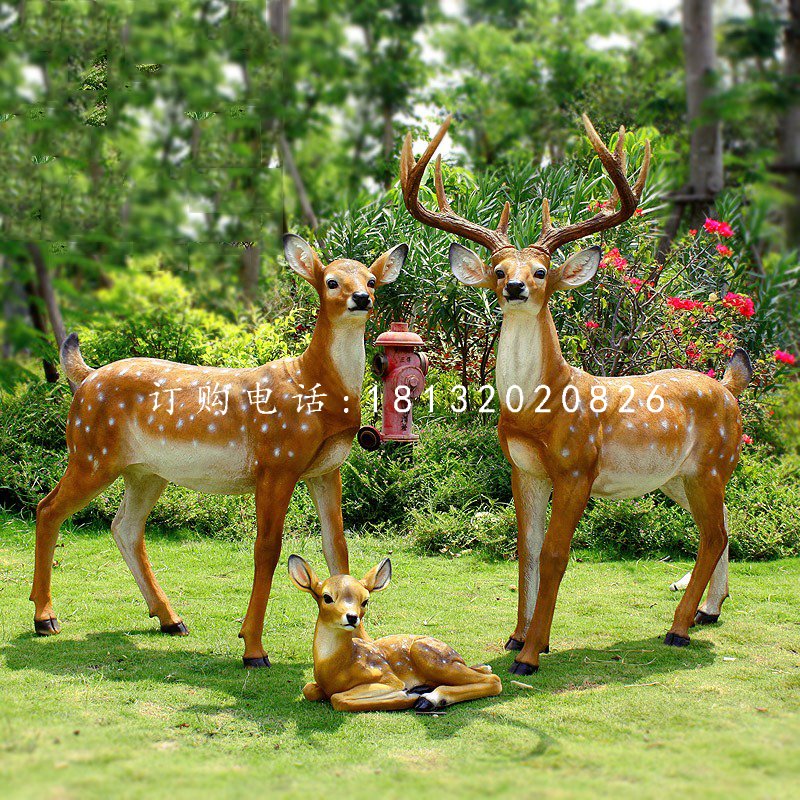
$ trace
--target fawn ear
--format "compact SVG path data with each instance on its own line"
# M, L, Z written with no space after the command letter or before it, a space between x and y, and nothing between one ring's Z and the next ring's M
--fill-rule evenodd
M315 285L317 276L325 267L311 246L302 238L293 234L285 234L283 240L285 257L289 266L309 282Z
M467 248L457 243L452 243L449 252L449 259L452 272L459 281L465 285L489 288L494 286L489 270L482 260L473 252Z
M409 248L407 244L399 244L384 253L376 259L370 267L370 271L374 274L378 285L382 285L390 283L396 280L400 272L408 253Z
M288 569L291 580L298 588L311 594L317 596L321 587L321 583L313 570L305 560L299 556L292 554L288 560Z
M376 566L371 569L364 577L361 582L370 593L383 590L390 582L392 571L391 563L389 558L385 558Z
M569 257L559 269L553 270L554 290L561 290L579 287L593 278L598 269L602 254L601 248L597 245L580 251Z

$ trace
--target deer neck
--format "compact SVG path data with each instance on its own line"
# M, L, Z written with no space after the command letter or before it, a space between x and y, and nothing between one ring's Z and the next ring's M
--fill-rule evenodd
M336 628L323 624L318 620L315 628L313 644L313 656L315 665L334 660L339 668L353 661L353 652L354 648L353 641L355 631Z
M333 323L322 310L318 317L310 343L300 359L301 372L309 374L326 389L333 388L329 386L331 377L340 383L344 393L359 399L364 378L365 360L364 334L365 330L365 317Z
M554 390L569 367L563 358L554 322L546 304L537 315L521 310L506 311L503 317L498 345L496 368L496 381L501 404L505 404L507 393L511 386L518 386L526 403L533 401L536 387L543 384Z

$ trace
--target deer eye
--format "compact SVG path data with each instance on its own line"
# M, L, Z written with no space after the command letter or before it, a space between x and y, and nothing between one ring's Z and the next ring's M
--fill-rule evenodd
M505 273L501 268L500 270L499 268L495 270L495 274L498 279L502 279L505 277Z
M362 607L365 608L367 607L369 601L368 600L364 600L362 604Z
M334 289L338 288L339 285L337 281L333 279L326 280L326 284L329 289Z
M327 593L323 595L323 599L326 604L332 604L334 601L332 597L328 594Z
M547 273L545 269L543 268L538 268L534 273L534 277L538 279L543 279L545 278Z
M374 278L370 278L372 279L368 280L367 285L370 288L374 288L376 284L376 280Z

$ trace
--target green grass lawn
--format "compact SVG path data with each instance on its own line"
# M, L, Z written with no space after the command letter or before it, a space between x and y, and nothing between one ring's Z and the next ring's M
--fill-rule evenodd
M311 641L315 612L312 600L291 586L282 560L268 613L270 670L244 671L237 633L251 585L251 555L247 544L199 539L187 535L151 536L149 550L163 587L191 630L190 638L161 636L107 530L73 530L62 535L54 577L55 607L64 628L60 636L42 639L33 636L29 583L32 572L33 526L10 517L0 519L0 793L3 798L214 797L305 797L318 795L381 798L521 796L728 797L797 797L800 774L800 560L732 565L731 594L720 625L694 631L689 649L662 646L678 597L667 588L689 565L645 561L595 562L573 558L562 586L549 654L527 689L513 685L507 672L512 656L501 649L515 622L516 564L488 562L472 556L455 559L420 557L401 540L351 539L351 562L360 574L390 551L394 567L394 583L373 601L367 621L372 634L425 632L453 644L470 663L489 662L505 681L502 696L455 707L438 717L399 713L349 715L303 700L300 687L311 677ZM284 555L297 551L317 566L323 565L317 537L285 542Z

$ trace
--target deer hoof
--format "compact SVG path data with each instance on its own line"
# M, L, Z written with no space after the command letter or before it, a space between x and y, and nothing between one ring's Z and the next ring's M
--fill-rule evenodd
M243 663L246 668L253 668L270 667L271 665L268 657L266 655L262 657L243 657Z
M690 643L690 638L682 636L672 632L670 632L665 636L664 643L665 645L677 647L687 647Z
M424 685L420 685L407 690L407 694L412 694L421 695L433 691L436 687Z
M697 625L705 625L712 624L716 623L719 619L720 614L709 614L700 610L698 610L695 617L694 624Z
M61 630L59 621L54 617L53 617L42 620L34 620L35 633L40 636L48 636L58 634Z
M188 629L183 621L177 621L179 622L168 624L162 624L160 628L161 632L173 636L189 636L189 632Z
M538 671L538 665L532 665L522 662L514 661L508 671L512 674L528 676Z
M504 649L507 651L522 651L525 642L511 636L506 643Z

